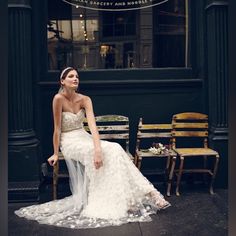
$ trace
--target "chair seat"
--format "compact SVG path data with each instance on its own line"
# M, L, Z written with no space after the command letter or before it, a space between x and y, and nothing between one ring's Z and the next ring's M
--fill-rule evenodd
M58 177L61 178L69 178L69 174L65 173L61 173L63 174L58 174Z
M209 148L175 148L176 153L178 153L178 155L183 156L201 156L206 155L211 156L211 155L215 156L219 154L215 151Z
M168 152L161 154L155 154L151 152L147 149L141 149L137 151L138 156L147 157L158 157L156 158L160 157L175 156L176 156L176 154L173 150L169 150Z
M64 156L61 154L59 154L58 159L60 160L64 160Z

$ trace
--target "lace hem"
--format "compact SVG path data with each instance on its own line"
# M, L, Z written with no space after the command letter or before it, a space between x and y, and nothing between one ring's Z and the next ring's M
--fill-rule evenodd
M128 212L127 210L126 216L116 219L108 218L110 219L105 219L93 217L89 217L84 214L83 209L82 211L75 208L71 209L71 208L68 204L72 201L72 196L59 200L52 201L47 203L25 207L15 211L15 214L21 217L25 217L26 219L39 221L37 223L43 224L47 224L56 226L61 227L80 229L81 228L94 228L112 226L118 226L126 223L135 222L148 222L152 221L150 215L157 213L158 210L164 209L170 206L170 203L164 200L161 203L155 192L154 196L147 196L144 198L142 203L138 204L137 203L130 206ZM65 209L60 209L63 203ZM156 200L158 201L158 205L156 205Z

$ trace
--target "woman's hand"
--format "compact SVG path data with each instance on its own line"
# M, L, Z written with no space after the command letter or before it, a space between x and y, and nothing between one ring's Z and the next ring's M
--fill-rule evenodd
M103 166L102 156L102 152L99 150L100 151L95 151L94 158L94 165L96 169L98 169Z
M53 166L57 163L58 159L58 155L54 154L49 158L47 159L48 163L52 166Z

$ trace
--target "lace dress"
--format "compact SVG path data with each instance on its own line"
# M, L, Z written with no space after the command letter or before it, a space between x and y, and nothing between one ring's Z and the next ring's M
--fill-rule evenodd
M103 165L100 169L95 169L93 160L94 154L94 146L92 136L83 129L83 122L85 115L84 110L81 110L76 114L69 112L63 112L62 117L60 147L66 161L70 177L70 187L72 194L71 196L41 204L32 205L15 211L18 216L37 221L42 224L47 224L72 228L94 228L115 225L119 225L130 222L140 222L151 221L150 214L154 214L159 210L171 206L164 198L154 187L141 173L135 166L121 146L115 142L101 141L102 152L103 156Z

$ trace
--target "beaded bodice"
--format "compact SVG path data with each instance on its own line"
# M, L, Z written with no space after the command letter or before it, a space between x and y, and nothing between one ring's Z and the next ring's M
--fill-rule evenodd
M66 132L74 130L83 128L83 121L85 117L84 110L85 109L81 109L78 113L66 112L62 112L61 130L61 132Z

